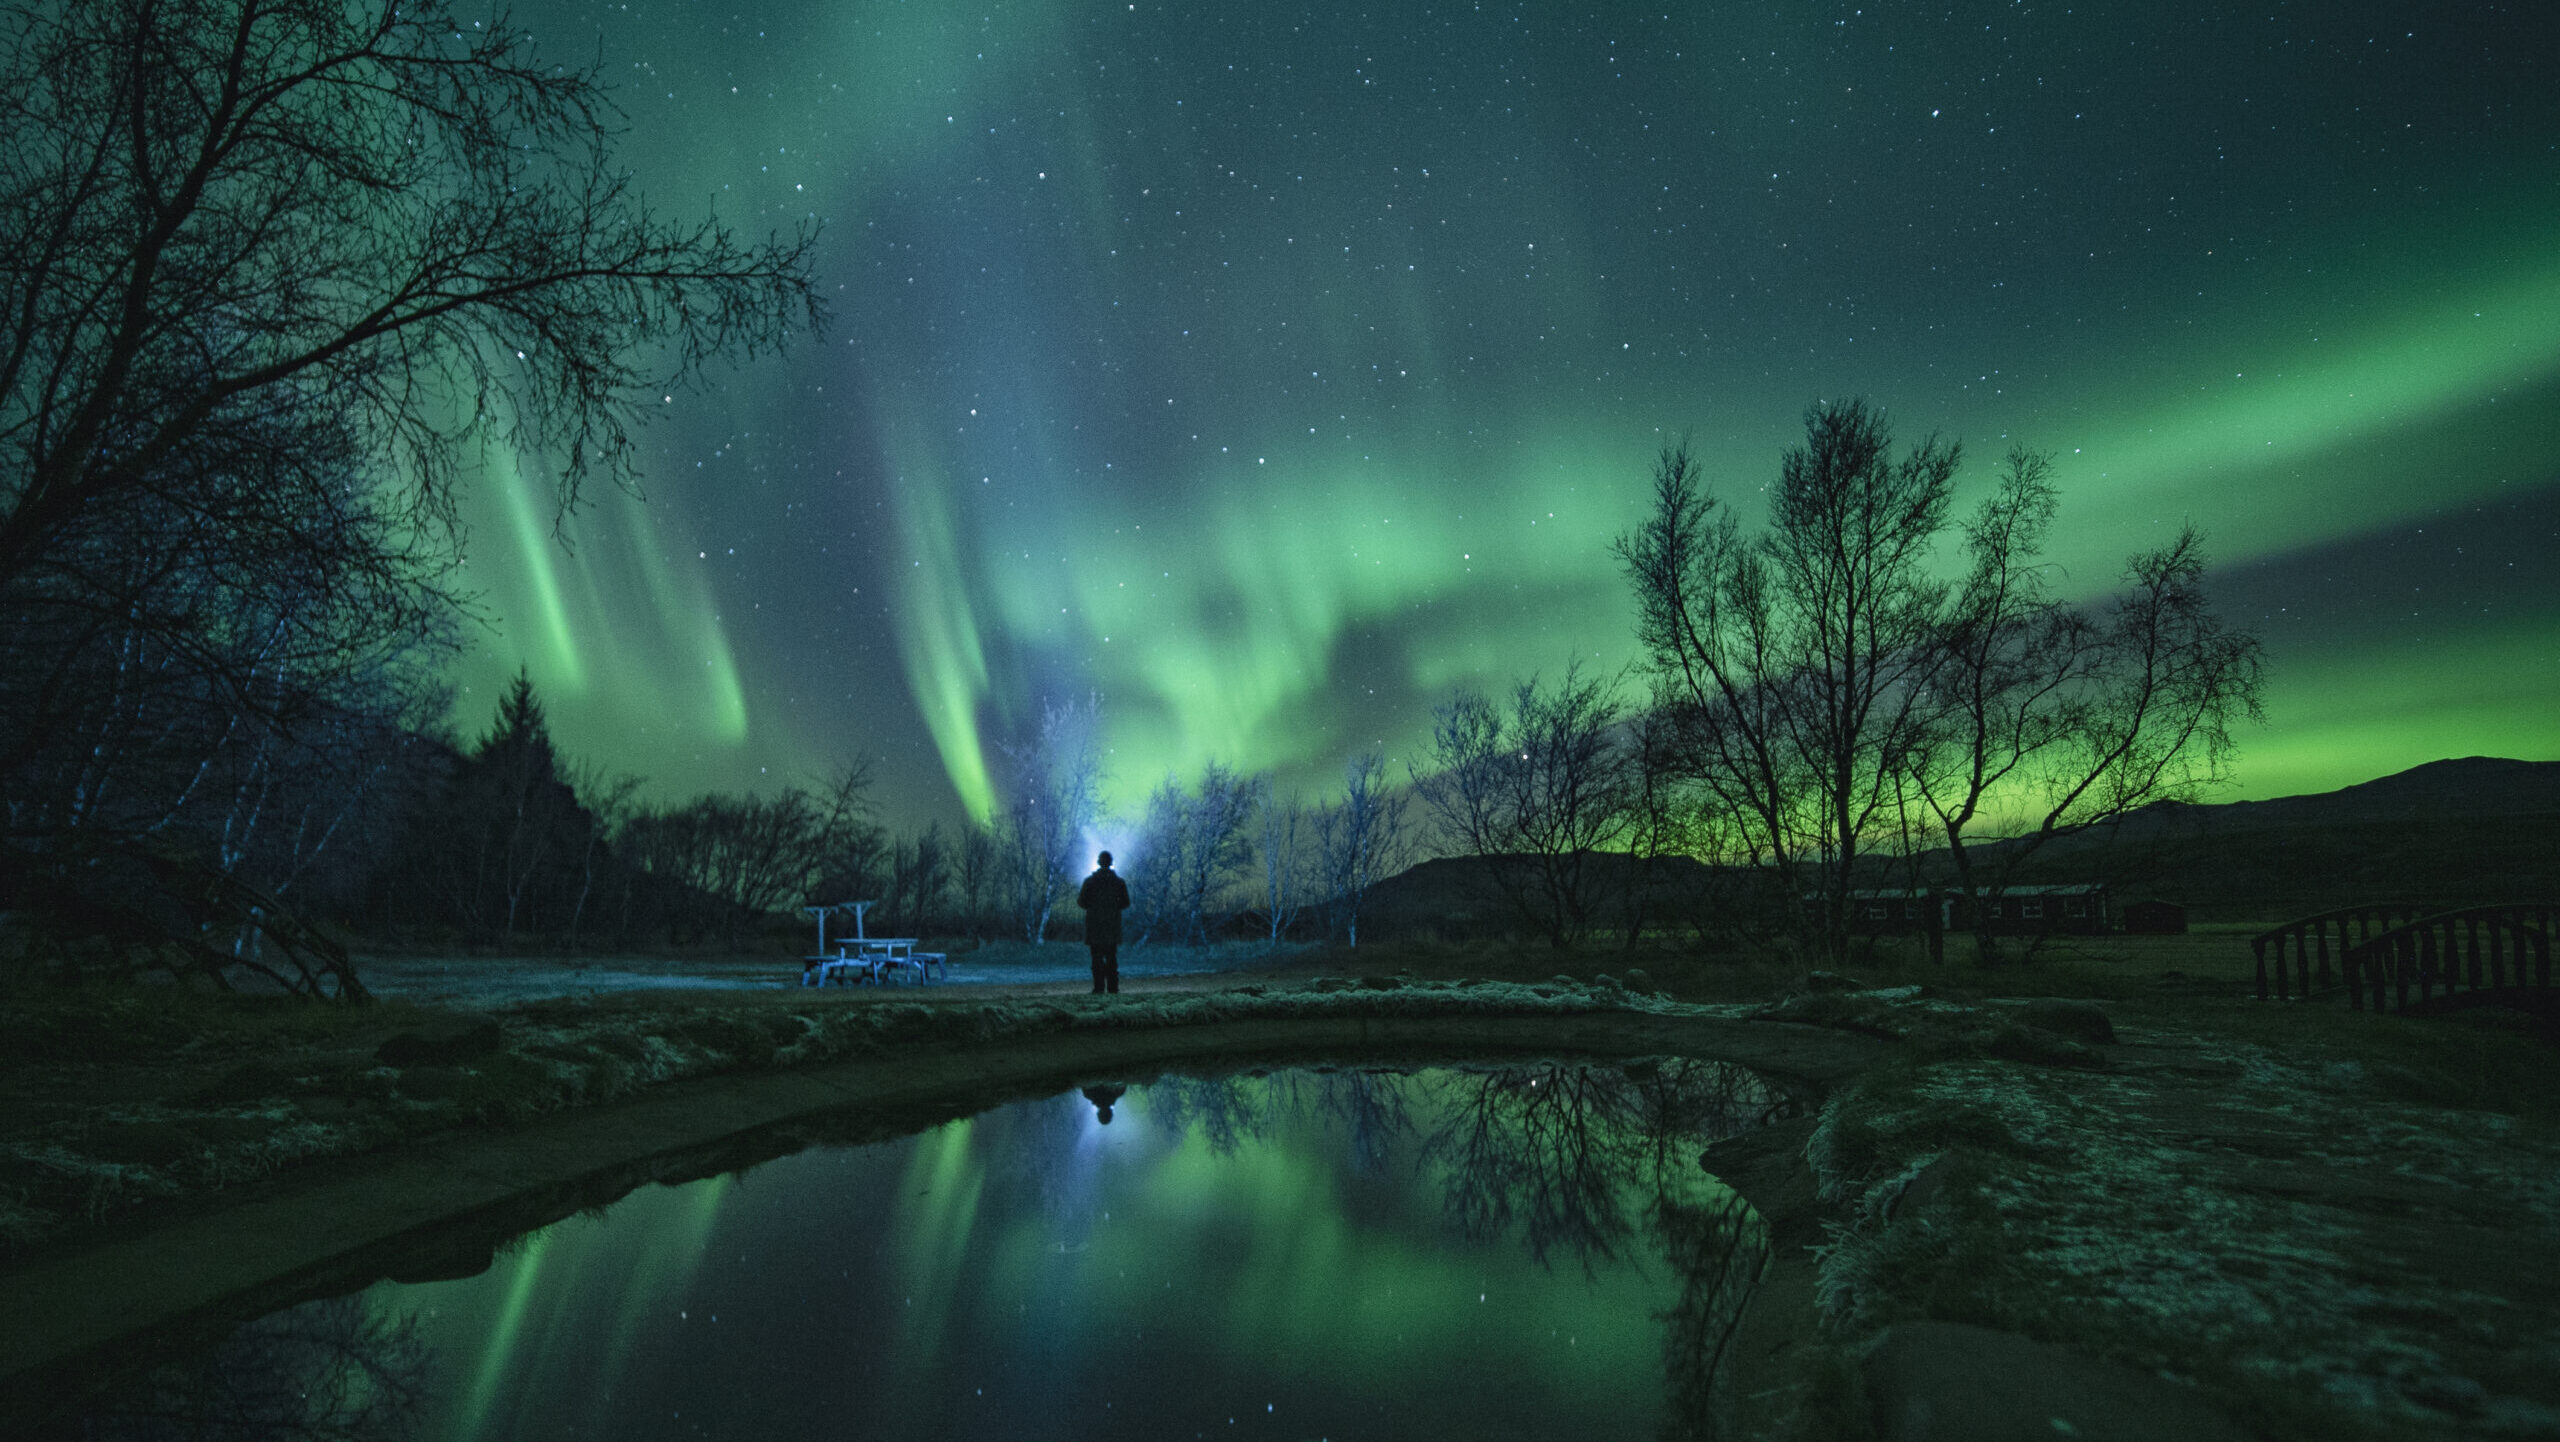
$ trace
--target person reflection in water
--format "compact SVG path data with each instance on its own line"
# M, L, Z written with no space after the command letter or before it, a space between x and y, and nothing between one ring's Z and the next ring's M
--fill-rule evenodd
M1083 1096L1096 1108L1098 1124L1109 1125L1113 1118L1113 1105L1126 1093L1126 1087L1118 1085L1097 1084L1085 1086L1081 1089Z
M1094 994L1116 993L1120 990L1117 955L1122 935L1122 914L1131 903L1126 883L1112 868L1112 853L1103 850L1098 856L1097 869L1082 883L1077 902L1085 913L1085 933L1090 955Z

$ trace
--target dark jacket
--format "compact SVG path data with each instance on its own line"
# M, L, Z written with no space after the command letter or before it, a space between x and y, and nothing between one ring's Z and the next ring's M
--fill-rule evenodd
M1085 913L1085 939L1089 945L1109 944L1116 945L1122 940L1122 914L1130 904L1130 896L1124 880L1115 871L1100 867L1083 882L1078 895L1078 903Z

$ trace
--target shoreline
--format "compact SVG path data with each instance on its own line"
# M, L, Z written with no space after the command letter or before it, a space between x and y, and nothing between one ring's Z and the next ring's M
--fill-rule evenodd
M1097 1075L1306 1062L1490 1058L1544 1053L1601 1059L1680 1054L1733 1062L1774 1077L1812 1101L1891 1050L1893 1043L1840 1030L1747 1020L1698 1007L1612 1007L1560 996L1467 998L1466 989L1417 987L1407 991L1282 992L1269 1007L1175 1006L1199 1018L1045 1004L1055 1030L1006 1036L921 1038L878 1055L663 1082L633 1097L491 1131L446 1133L380 1152L310 1163L233 1195L202 1196L180 1216L148 1219L126 1234L83 1238L44 1248L0 1272L0 1378L14 1398L60 1400L134 1357L160 1354L174 1338L223 1327L301 1300L358 1289L384 1276L450 1275L494 1242L649 1183L720 1172L808 1144L792 1127L890 1136ZM985 1008L949 1007L962 1022L982 1022ZM1297 1011L1300 1015L1214 1015L1237 1010Z

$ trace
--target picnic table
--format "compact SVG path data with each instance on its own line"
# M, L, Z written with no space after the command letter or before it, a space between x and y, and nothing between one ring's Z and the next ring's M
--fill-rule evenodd
M946 954L916 951L917 938L856 938L838 940L836 956L819 959L807 984L822 985L865 981L877 984L894 979L908 979L921 982L948 975Z
M802 908L816 918L819 928L818 951L804 958L803 986L860 983L882 984L893 978L910 979L919 983L936 978L949 979L946 954L916 951L918 938L869 938L863 934L863 913L875 902L857 901ZM847 909L855 914L855 936L830 941L826 935L826 915Z

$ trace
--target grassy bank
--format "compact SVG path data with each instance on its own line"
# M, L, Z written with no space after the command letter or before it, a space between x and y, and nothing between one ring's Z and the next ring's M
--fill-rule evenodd
M653 990L509 1004L468 1013L391 1001L354 1009L149 987L20 992L0 1012L0 1237L14 1254L261 1180L317 1160L380 1152L457 1129L496 1128L630 1098L667 1083L893 1054L907 1047L987 1046L1066 1029L1180 1026L1202 1021L1333 1012L1559 1014L1668 1005L1617 986L1428 985L1415 977L1230 979L1217 989L1163 986L1100 999L1053 987L1028 991L978 987Z

